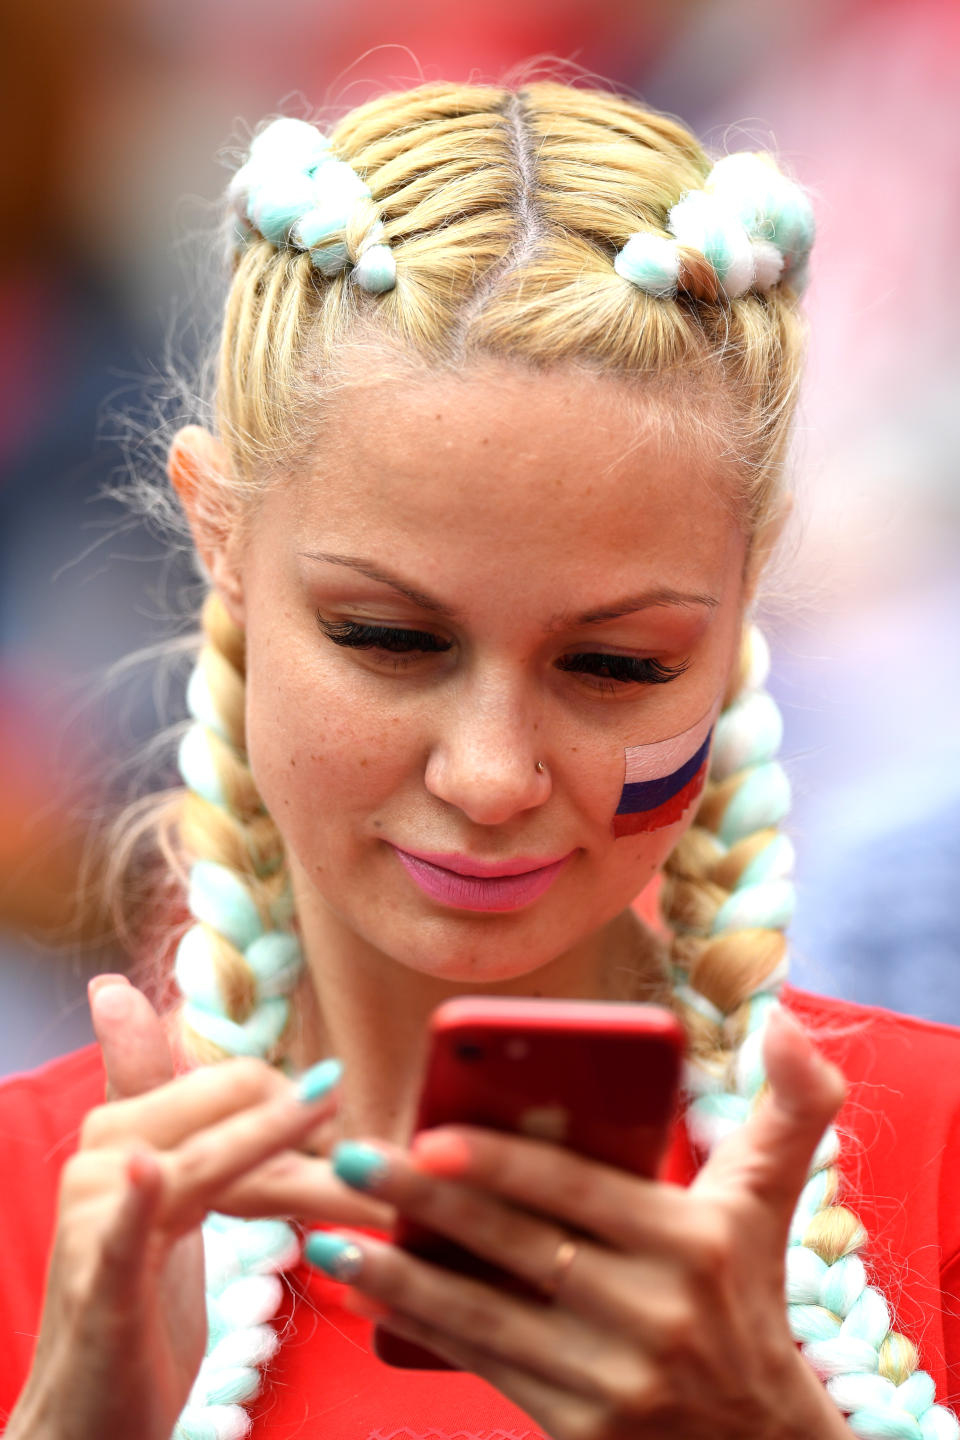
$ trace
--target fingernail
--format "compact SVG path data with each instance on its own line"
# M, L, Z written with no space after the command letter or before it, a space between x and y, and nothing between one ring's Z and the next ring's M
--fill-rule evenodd
M420 1133L414 1137L411 1147L412 1156L418 1168L438 1176L453 1177L464 1173L470 1168L471 1158L469 1147L460 1136L446 1132L435 1132L427 1130Z
M363 1252L355 1242L329 1232L312 1232L307 1238L303 1249L304 1260L339 1281L350 1281L359 1274L363 1263Z
M375 1190L386 1177L389 1169L389 1162L384 1154L370 1145L351 1141L341 1141L335 1147L331 1156L333 1172L345 1183L354 1188L365 1191Z
M87 988L88 997L91 998L106 986L121 985L129 988L130 982L124 974L112 973L102 973L94 976L88 981Z
M127 1176L130 1182L137 1188L148 1187L152 1188L158 1173L158 1167L156 1159L151 1155L142 1151L135 1151L130 1154L127 1163Z
M300 1078L296 1088L296 1097L301 1103L310 1104L318 1100L328 1093L340 1080L342 1073L342 1064L338 1059L330 1058L318 1063L305 1072Z
M791 1035L806 1049L811 1051L815 1050L812 1038L799 1019L781 1004L772 1009L770 1017L774 1024L780 1026L782 1032Z
M771 1018L775 1018L776 1021L786 1028L798 1033L806 1034L798 1019L787 1009L782 1005L778 1005L771 1010Z
M131 987L127 984L114 983L112 977L109 981L97 987L90 996L91 1008L96 1011L97 1016L108 1019L122 1018L127 1012L127 996Z

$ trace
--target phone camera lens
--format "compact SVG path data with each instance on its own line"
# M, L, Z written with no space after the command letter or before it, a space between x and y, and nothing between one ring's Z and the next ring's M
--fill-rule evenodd
M477 1044L468 1042L462 1042L456 1048L456 1054L459 1059L468 1062L474 1062L480 1060L484 1055L483 1047Z

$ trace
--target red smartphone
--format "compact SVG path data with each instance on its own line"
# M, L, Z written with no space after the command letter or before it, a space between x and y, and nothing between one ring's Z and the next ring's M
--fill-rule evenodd
M438 1006L431 1018L428 1055L414 1132L459 1122L549 1140L592 1159L650 1179L659 1175L677 1108L685 1036L673 1013L657 1006L615 1002L470 996L453 999ZM538 1289L437 1233L400 1216L393 1241L417 1256L517 1294L550 1303ZM373 1350L383 1362L403 1368L454 1369L450 1364L428 1350L376 1326Z

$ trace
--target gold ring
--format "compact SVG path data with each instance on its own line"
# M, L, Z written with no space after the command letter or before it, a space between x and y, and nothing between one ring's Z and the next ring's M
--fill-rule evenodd
M573 1239L565 1238L558 1245L550 1273L545 1281L541 1282L541 1288L552 1298L556 1297L562 1284L568 1273L577 1254L578 1248Z
M536 763L536 771L541 774L545 773L545 768L544 764L540 759Z

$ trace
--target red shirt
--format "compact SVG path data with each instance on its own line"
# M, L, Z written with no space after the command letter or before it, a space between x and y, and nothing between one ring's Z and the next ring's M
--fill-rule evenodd
M956 1408L960 1402L960 1044L960 1030L789 990L787 1002L815 1030L821 1049L843 1069L852 1087L839 1121L844 1142L841 1163L849 1202L868 1228L870 1277L895 1309L897 1324L919 1346L921 1366L935 1378L938 1402ZM464 1373L402 1371L382 1364L369 1351L370 1323L341 1308L342 1286L304 1265L291 1273L291 1293L277 1322L286 1335L252 1411L254 1440L482 1440L542 1440L542 1431L488 1383ZM4 1423L26 1379L37 1333L61 1167L75 1148L80 1120L104 1095L104 1077L97 1047L92 1046L0 1085L0 1142L3 1156L0 1219L4 1243L0 1260L0 1424ZM668 1178L688 1182L697 1167L681 1130L671 1155Z

